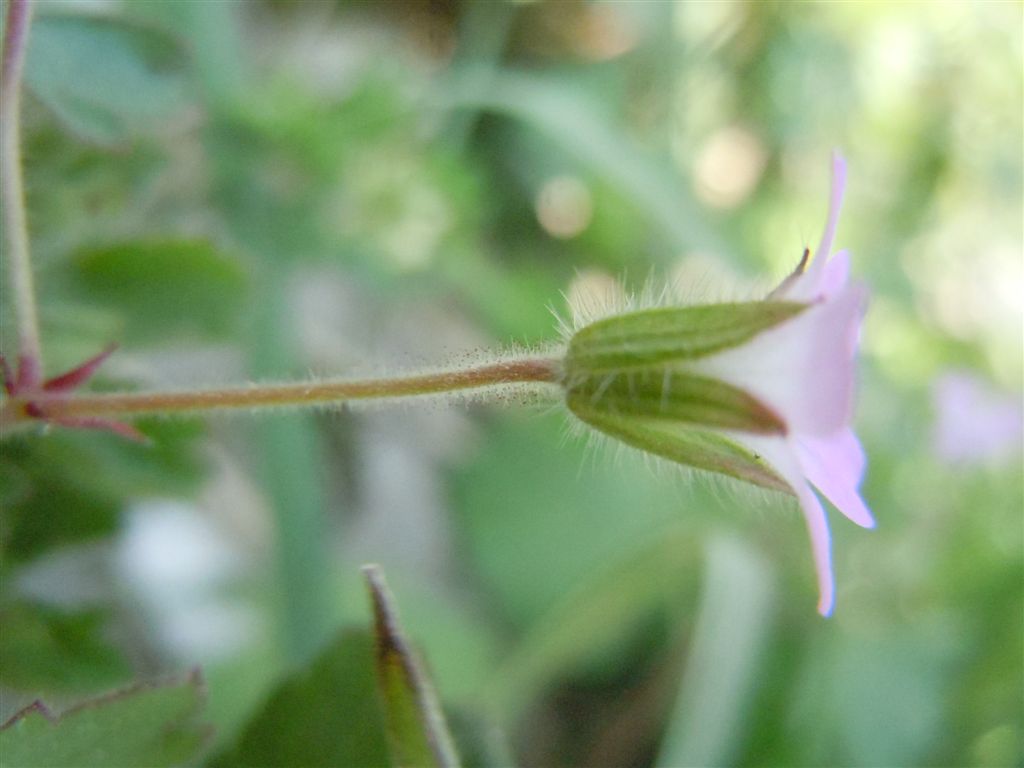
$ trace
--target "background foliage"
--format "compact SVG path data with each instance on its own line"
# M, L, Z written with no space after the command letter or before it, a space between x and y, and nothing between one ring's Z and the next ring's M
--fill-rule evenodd
M508 343L550 341L561 294L624 277L628 285L677 276L698 295L784 276L823 224L829 150L844 150L852 172L840 237L873 293L864 339L858 428L870 459L864 493L880 524L866 533L833 515L839 597L834 619L816 616L811 562L800 517L787 505L648 470L640 460L565 437L565 417L549 409L421 407L143 422L149 447L101 434L60 432L6 439L0 446L0 718L42 696L54 711L120 686L178 675L134 710L175 712L181 735L159 758L224 765L310 763L312 745L323 744L325 763L376 764L385 753L373 696L359 563L383 563L412 637L423 650L468 765L1024 765L1024 542L1022 538L1022 8L1016 3L398 3L40 2L30 44L24 126L30 221L48 371L62 371L116 339L123 347L104 369L103 387L165 387L398 369ZM205 678L204 749L194 719L196 665ZM10 305L4 301L3 350L14 349Z

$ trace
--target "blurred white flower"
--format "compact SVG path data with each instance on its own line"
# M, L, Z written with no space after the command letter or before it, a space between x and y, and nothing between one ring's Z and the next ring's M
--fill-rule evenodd
M169 652L190 662L220 658L236 651L257 633L259 619L255 611L246 605L225 595L226 588L243 573L243 555L228 537L193 506L175 501L154 500L136 504L129 511L125 528L118 543L117 567L125 582L139 600L151 622L154 635Z

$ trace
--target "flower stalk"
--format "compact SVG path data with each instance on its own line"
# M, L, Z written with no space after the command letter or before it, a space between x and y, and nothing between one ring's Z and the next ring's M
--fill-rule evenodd
M170 415L189 412L285 407L324 407L351 401L424 396L531 383L556 383L560 378L560 362L554 359L540 358L512 358L470 368L445 370L391 378L313 381L274 385L173 392L108 393L94 394L36 393L9 397L0 409L0 424L5 430L41 421L72 426L90 426L89 421L128 418L150 414Z
M21 83L33 7L28 0L9 0L0 73L0 205L2 209L7 253L6 260L16 318L18 342L17 386L23 389L38 386L42 379L41 345L30 257L20 147L20 99Z

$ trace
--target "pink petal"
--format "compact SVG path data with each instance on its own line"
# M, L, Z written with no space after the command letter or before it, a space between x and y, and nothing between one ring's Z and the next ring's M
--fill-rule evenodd
M844 158L835 150L832 156L832 176L829 207L826 226L812 263L812 270L817 262L829 259L841 209L846 181L846 164Z
M849 252L845 249L838 252L829 259L824 270L819 288L819 292L822 297L829 298L838 294L847 283L850 269L850 261Z
M746 344L700 359L692 364L695 371L721 380L753 395L781 416L793 434L830 435L847 426L852 414L854 387L854 357L866 291L860 284L846 287L832 299L810 307L789 321L760 334Z
M825 618L832 614L834 606L834 578L831 559L831 541L827 517L824 508L803 476L796 456L786 440L779 438L733 434L730 437L749 447L761 456L791 486L797 497L810 538L819 592L818 611Z
M809 269L803 274L796 274L788 278L766 298L812 303L833 297L845 287L849 273L849 252L844 250L837 253L829 259L822 257L815 260L817 268L813 270Z
M833 152L832 180L826 226L818 247L809 265L803 273L785 281L776 294L781 297L797 301L813 301L832 295L840 289L845 282L845 275L848 271L848 255L833 266L835 259L831 258L831 251L841 209L846 179L846 162L838 152Z
M845 429L827 437L798 436L795 441L799 463L805 477L850 520L865 528L874 528L877 523L858 492L858 488L863 475L865 460L863 450L856 436L851 429Z
M819 590L818 613L825 617L830 617L834 609L834 578L831 559L831 542L828 522L824 509L814 493L806 483L802 483L799 487L795 488L805 520L811 542Z
M932 387L933 408L936 418L932 440L933 448L940 459L948 463L966 465L1012 460L1024 447L1024 405L1019 397L1000 391L987 381L968 371L950 370L939 377Z

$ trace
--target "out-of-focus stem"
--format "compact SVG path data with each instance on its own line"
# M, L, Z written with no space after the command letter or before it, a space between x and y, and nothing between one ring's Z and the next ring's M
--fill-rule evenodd
M3 210L3 221L6 234L7 266L16 315L19 350L18 377L20 386L35 386L42 380L41 348L30 258L20 152L20 89L32 11L30 0L9 0L0 73L0 204Z
M552 359L511 359L466 369L447 370L398 377L356 381L318 381L197 391L78 395L37 393L9 398L0 413L0 423L7 427L38 419L55 421L97 418L126 418L148 414L170 415L175 413L233 409L256 409L278 407L316 407L356 400L380 399L448 393L506 384L556 382L559 378L559 363Z

